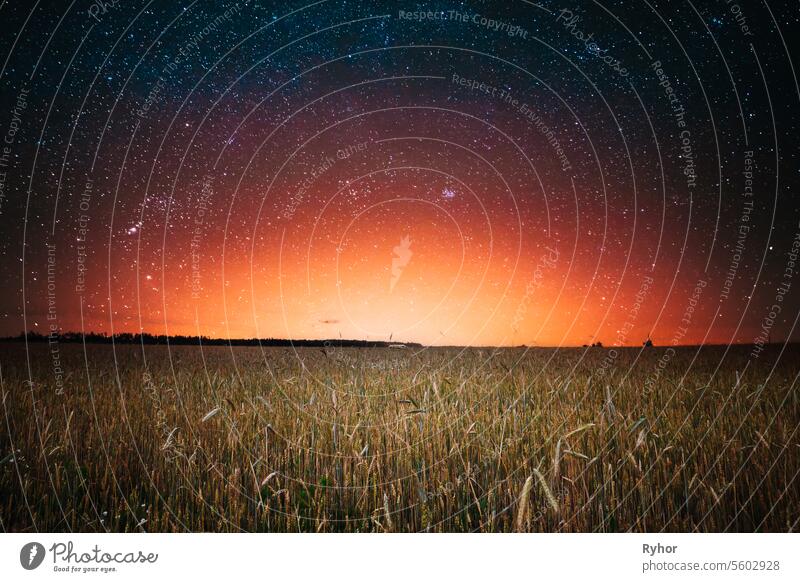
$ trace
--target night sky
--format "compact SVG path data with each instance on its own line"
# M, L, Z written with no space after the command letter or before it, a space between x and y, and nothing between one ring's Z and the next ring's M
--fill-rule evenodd
M796 340L800 298L799 140L800 92L792 61L800 11L796 2L573 2L258 2L2 2L0 140L0 278L0 336L52 331L141 332L239 338L346 338L420 342L432 345L639 345L650 336L656 345Z

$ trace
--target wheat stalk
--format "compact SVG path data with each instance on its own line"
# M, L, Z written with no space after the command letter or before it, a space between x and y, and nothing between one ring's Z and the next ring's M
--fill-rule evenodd
M554 454L553 463L553 482L554 486L557 486L560 480L560 469L561 455L562 439L558 439Z
M560 512L560 508L555 496L549 487L543 475L537 469L533 469L533 472L537 479L544 492L546 498L549 504L556 513Z
M529 476L524 483L519 500L519 505L516 523L517 531L525 531L526 527L525 526L527 518L527 514L529 505L529 499L533 481L533 477Z
M383 505L387 531L391 531L395 528L391 516L388 494L384 493L383 497L384 505Z
M201 420L202 423L204 423L212 418L221 411L220 407L216 407L207 413Z

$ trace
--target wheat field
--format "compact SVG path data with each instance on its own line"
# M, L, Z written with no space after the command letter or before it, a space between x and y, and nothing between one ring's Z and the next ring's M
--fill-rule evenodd
M796 347L772 347L754 359L748 347L616 349L475 349L291 348L160 346L60 344L56 356L46 344L7 343L0 347L3 421L0 430L0 524L4 531L435 532L796 531L800 514L800 436L800 399L795 381L800 366ZM64 370L56 382L54 361Z

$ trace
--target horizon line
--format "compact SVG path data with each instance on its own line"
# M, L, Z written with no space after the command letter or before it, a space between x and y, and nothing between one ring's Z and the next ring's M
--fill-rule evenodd
M211 346L228 345L232 347L247 347L251 345L273 344L269 347L291 346L295 344L306 344L299 347L325 347L336 344L351 344L343 347L387 347L391 345L401 345L409 347L438 348L507 349L557 349L598 348L603 349L666 348L756 346L767 346L795 344L799 341L771 342L758 343L748 342L677 344L661 344L653 343L649 346L644 342L637 344L612 344L606 345L601 342L583 344L537 345L520 344L512 345L497 345L489 344L473 345L455 344L437 345L418 342L369 339L337 338L318 339L306 338L295 339L285 338L230 338L199 335L182 335L154 334L147 332L120 332L110 335L105 332L80 332L66 331L43 334L37 331L21 331L18 335L0 337L0 342L20 342L25 340L37 343L62 340L67 337L64 343L77 343L81 340L86 343L101 344L105 343L138 344L149 344L140 340L146 339L157 340L148 345L201 345L206 344Z

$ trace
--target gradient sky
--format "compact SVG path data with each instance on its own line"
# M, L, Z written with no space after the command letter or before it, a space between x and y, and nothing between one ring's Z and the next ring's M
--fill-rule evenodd
M55 6L1 5L4 33L0 133L6 140L0 207L2 231L0 336L49 329L268 338L353 338L467 345L579 345L593 342L639 346L649 335L657 344L752 342L778 304L768 337L775 342L793 338L800 301L790 256L798 234L798 88L783 41L798 32L798 8L792 2L747 5L742 22L724 2L612 2L565 5L555 2L328 2L121 2L102 11L87 2ZM408 12L438 11L435 19L418 21ZM394 252L407 236L403 259Z

